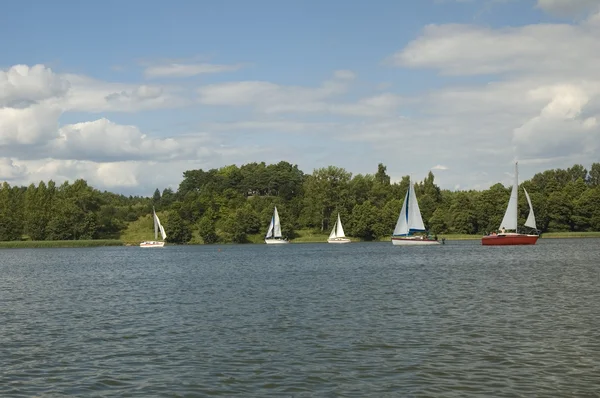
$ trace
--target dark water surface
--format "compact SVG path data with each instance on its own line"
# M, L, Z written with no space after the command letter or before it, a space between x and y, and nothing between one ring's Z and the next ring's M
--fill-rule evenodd
M313 244L166 247L162 249L127 247L64 249L0 249L0 397L120 396L165 397L241 396L246 397L422 397L429 396L452 397L577 397L600 396L600 239L542 239L533 247L481 247L479 242L450 242L440 247L393 247L391 243Z

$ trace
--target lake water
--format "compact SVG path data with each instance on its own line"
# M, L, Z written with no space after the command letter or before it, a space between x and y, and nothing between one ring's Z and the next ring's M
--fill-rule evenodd
M319 244L196 246L174 246L157 249L126 247L67 249L0 249L0 397L116 396L163 397L241 396L246 397L516 397L588 397L600 394L600 239L542 239L533 247L482 247L479 241L462 242L450 241L438 247L395 247L390 243Z

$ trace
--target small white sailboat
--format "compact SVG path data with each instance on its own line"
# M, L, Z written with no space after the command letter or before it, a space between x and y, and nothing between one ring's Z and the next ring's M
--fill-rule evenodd
M515 164L515 174L510 199L504 216L500 226L500 233L495 232L482 238L482 245L534 245L537 241L539 237L534 213L531 200L525 188L523 188L529 208L529 213L526 221L524 225L537 233L528 234L518 233L518 161ZM508 229L515 232L506 232Z
M339 213L338 214L337 219L331 232L328 238L328 243L340 244L345 243L349 243L352 241L345 237L345 235L341 221Z
M164 241L167 236L163 227L153 207L154 232L155 241L145 241L140 243L140 247L150 248L153 247L163 247L165 243ZM158 234L159 230L162 237L163 241L158 241Z
M413 185L409 179L409 188L407 191L401 211L391 239L394 245L436 245L441 243L436 239L432 239L426 235L413 235L414 232L426 232Z
M269 228L265 237L265 244L286 244L290 242L282 237L280 220L277 209L275 206L273 215L270 223Z

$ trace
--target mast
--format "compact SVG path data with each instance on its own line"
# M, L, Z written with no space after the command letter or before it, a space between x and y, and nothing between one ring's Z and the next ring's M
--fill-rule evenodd
M153 207L153 213L154 229L154 233L155 241L157 240L158 236L158 227L157 218L154 206Z
M514 206L513 213L513 218L515 221L515 232L518 233L518 161L516 161L515 164L515 178L514 183L515 199L516 205Z

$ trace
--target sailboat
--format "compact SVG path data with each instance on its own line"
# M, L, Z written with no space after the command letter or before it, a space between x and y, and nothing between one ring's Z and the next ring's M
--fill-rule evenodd
M275 206L273 215L270 223L269 228L265 237L265 244L286 244L290 242L282 237L280 220L277 209Z
M500 233L495 233L482 237L482 245L534 245L539 238L539 234L526 234L518 233L517 218L518 220L518 161L515 164L515 176L509 202L500 227ZM536 231L537 232L535 217L531 201L527 191L523 188L529 207L529 212L528 217L524 225ZM506 232L506 230L512 230L515 232Z
M433 239L426 235L413 235L414 232L426 232L419 207L413 184L409 179L409 188L405 196L403 205L397 222L391 240L394 245L436 245L441 243L437 239Z
M328 243L337 243L335 244L349 243L352 241L351 240L345 237L345 235L341 221L339 213L338 212L337 220L335 223L333 228L328 238Z
M154 232L154 236L155 240L153 241L145 241L140 243L140 247L147 247L145 248L154 247L163 247L165 243L164 241L167 236L163 227L153 207ZM157 241L159 230L162 237L163 241Z

